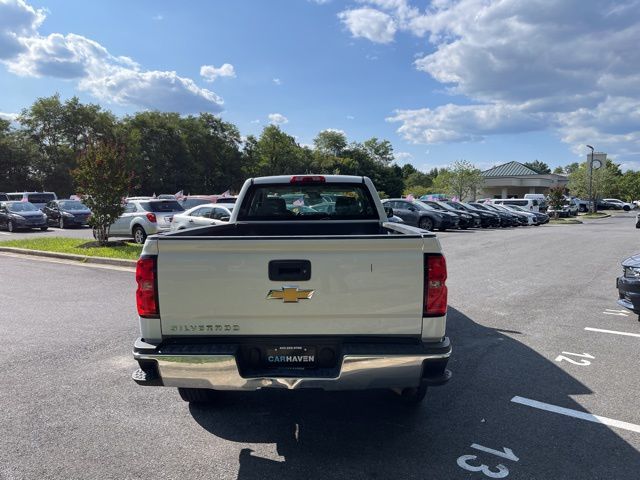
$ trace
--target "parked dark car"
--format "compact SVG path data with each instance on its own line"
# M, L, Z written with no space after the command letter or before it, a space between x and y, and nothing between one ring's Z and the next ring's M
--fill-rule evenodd
M473 227L482 227L483 225L482 219L482 215L476 211L471 210L464 207L458 202L450 201L441 202L446 204L458 211L466 213L473 217Z
M77 200L66 200L58 200L50 201L43 209L49 225L57 226L62 229L72 226L86 226L91 215L91 211L83 204Z
M493 207L515 216L518 222L518 225L522 226L526 226L530 223L527 215L523 213L520 213L507 207L507 206L499 204L492 204Z
M0 192L0 202L9 201L9 198L6 193L4 193Z
M510 205L511 209L515 209L524 213L528 213L533 214L536 218L537 224L540 225L548 223L550 218L548 214L527 210L526 210L522 207L514 205Z
M622 276L617 278L616 284L619 294L618 304L623 307L628 309L640 316L640 253L626 259L622 262L623 272Z
M438 211L430 207L423 202L414 200L398 199L389 199L383 201L383 205L391 207L394 215L400 217L406 224L428 230L438 229L443 231L449 228L458 228L458 216Z
M483 204L472 202L469 204L482 210L485 210L492 213L496 213L500 218L500 225L504 228L513 226L517 226L520 224L517 218L513 215L509 213L500 210L496 208L490 204Z
M452 213L459 217L459 227L462 229L466 229L474 226L474 218L471 214L456 209L450 206L446 203L441 201L424 201L424 203L433 208L437 210Z
M455 208L461 209L470 213L476 214L480 216L481 226L483 228L496 227L500 227L501 225L500 217L497 212L489 212L488 210L484 210L475 207L469 203L461 202L449 202L449 204Z
M47 218L45 214L34 205L29 202L19 201L9 201L0 203L0 227L12 232L21 229L27 229L38 228L44 231L48 229Z

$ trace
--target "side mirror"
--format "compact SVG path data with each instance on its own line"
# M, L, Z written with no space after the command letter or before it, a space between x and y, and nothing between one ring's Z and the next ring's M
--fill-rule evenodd
M221 218L220 216L220 221L228 222L230 218L230 216L222 216Z
M384 209L388 219L394 216L393 208L389 206L384 206Z

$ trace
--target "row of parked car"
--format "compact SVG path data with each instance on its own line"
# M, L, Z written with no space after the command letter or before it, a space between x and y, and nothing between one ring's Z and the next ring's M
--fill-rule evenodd
M419 200L403 198L383 199L384 206L391 208L391 213L404 223L427 230L443 230L452 229L513 227L530 225L535 226L547 223L549 219L548 214L528 210L524 207L516 205L494 203L460 202L444 200Z

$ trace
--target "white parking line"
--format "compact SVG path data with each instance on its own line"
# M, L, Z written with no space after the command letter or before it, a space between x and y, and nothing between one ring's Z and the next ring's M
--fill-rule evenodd
M636 337L640 337L640 334L634 333L617 331L611 330L601 329L589 327L585 327L585 330L590 331L604 333L615 334L619 335Z
M638 425L601 416L595 415L542 402L525 398L518 396L516 396L511 399L512 402L547 411L560 414L579 419L610 426L635 432L640 434L640 425Z

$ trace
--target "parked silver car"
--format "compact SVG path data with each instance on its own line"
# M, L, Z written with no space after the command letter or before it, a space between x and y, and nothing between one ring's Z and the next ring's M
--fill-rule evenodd
M175 200L147 199L143 200L128 200L126 204L124 213L110 226L110 236L119 237L133 238L136 243L140 244L144 243L148 235L170 231L172 219L175 214L184 212L183 207Z

